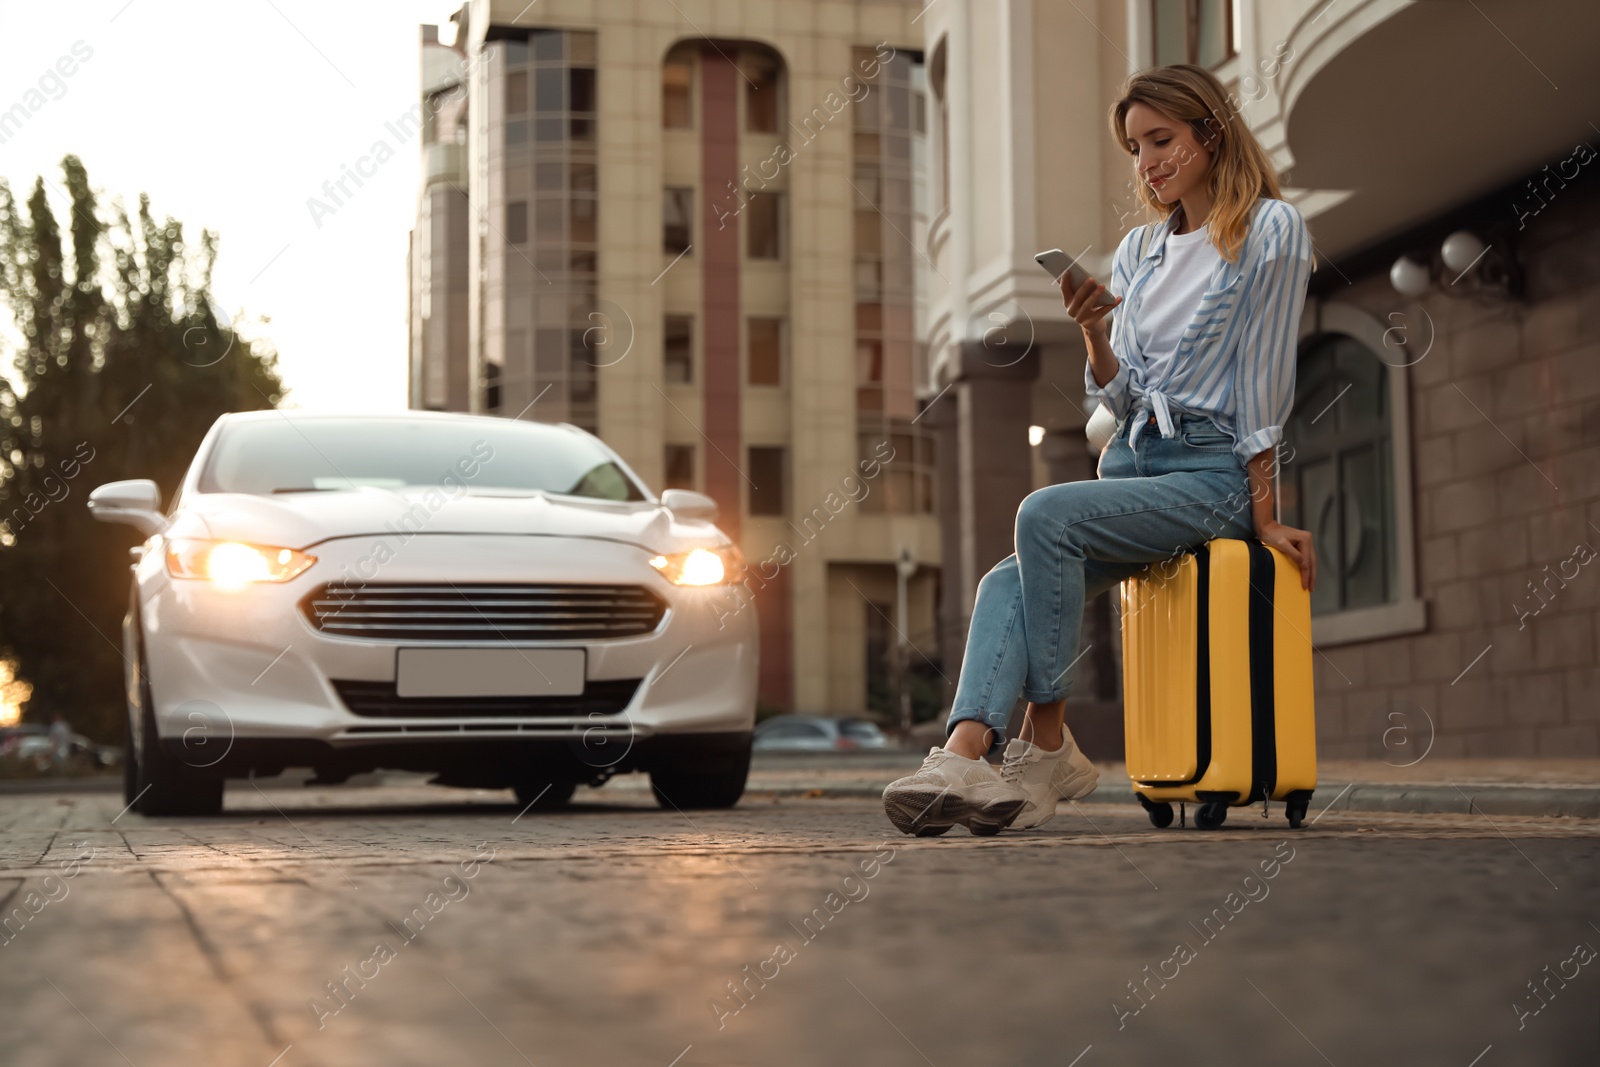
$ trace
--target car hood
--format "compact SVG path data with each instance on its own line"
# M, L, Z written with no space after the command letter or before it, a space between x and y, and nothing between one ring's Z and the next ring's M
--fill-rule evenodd
M680 520L664 507L647 502L616 502L538 493L451 492L433 487L382 488L362 487L357 489L282 494L271 497L236 493L205 493L189 499L169 531L169 537L200 536L301 549L336 538L392 535L465 534L554 536L620 541L665 554L691 545L728 540L710 522Z

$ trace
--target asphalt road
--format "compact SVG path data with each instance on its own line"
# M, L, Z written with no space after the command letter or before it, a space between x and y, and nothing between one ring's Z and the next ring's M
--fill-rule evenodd
M1035 830L979 840L959 828L940 839L901 838L872 801L749 796L731 812L658 811L635 781L581 794L568 813L522 812L508 794L414 786L272 789L233 782L220 819L144 819L108 793L0 795L0 1064L98 1065L635 1064L645 1067L778 1064L1319 1065L1589 1065L1600 1061L1600 824L1581 820L1331 811L1296 833L1280 817L1236 812L1220 831L1153 830L1137 811L1089 804Z

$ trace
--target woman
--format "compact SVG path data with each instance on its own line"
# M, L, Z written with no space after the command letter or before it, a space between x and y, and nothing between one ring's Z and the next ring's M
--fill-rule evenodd
M1040 825L1053 817L1059 800L1084 796L1096 786L1097 773L1063 726L1065 699L1072 685L1084 602L1159 561L1181 556L1216 538L1257 538L1298 564L1304 589L1314 588L1316 568L1310 533L1275 521L1272 480L1275 449L1293 404L1298 326L1314 259L1305 222L1282 198L1269 158L1229 105L1224 87L1204 68L1184 63L1133 75L1110 113L1113 135L1132 158L1140 198L1156 219L1124 235L1112 262L1111 305L1098 302L1105 288L1091 277L1075 290L1060 279L1066 310L1082 328L1087 352L1084 387L1119 420L1115 434L1100 455L1097 480L1057 484L1031 493L1018 508L1014 552L981 579L944 747L933 747L919 772L886 787L885 811L899 830L921 836L942 833L959 822L976 835ZM999 769L984 759L1000 750L1018 692L1029 702L1021 736L1009 742Z

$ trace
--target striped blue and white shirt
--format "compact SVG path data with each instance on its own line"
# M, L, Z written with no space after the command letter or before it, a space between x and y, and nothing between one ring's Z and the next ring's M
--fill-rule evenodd
M1111 314L1110 344L1120 367L1105 387L1096 386L1091 363L1085 362L1086 395L1097 397L1120 421L1136 415L1129 442L1134 444L1153 412L1163 438L1176 436L1172 410L1206 415L1234 439L1233 451L1242 464L1279 443L1293 405L1299 327L1312 266L1312 243L1301 212L1285 200L1258 198L1237 263L1220 260L1172 358L1149 368L1130 324L1138 315L1142 289L1163 256L1166 237L1176 226L1180 213L1176 210L1160 223L1141 225L1124 236L1115 254L1109 292L1125 299ZM1142 256L1140 251L1151 224L1156 227Z

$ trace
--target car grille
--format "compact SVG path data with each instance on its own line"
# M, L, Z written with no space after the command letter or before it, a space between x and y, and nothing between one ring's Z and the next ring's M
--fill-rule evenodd
M666 603L646 588L630 585L550 584L410 584L330 583L303 599L302 608L312 625L327 634L362 638L459 641L582 640L639 636L656 630L666 610Z
M586 717L593 714L618 714L626 708L643 679L589 680L582 694L569 696L455 697L399 697L394 682L333 680L332 684L347 708L356 716L405 718L522 717Z

